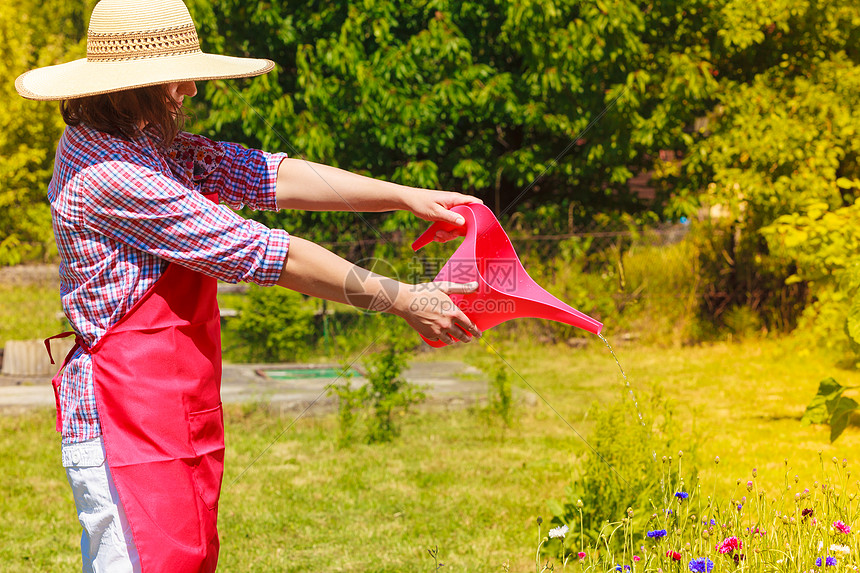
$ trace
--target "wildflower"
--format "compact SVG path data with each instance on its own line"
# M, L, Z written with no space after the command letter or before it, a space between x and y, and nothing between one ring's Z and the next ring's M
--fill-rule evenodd
M840 553L843 555L848 555L850 552L850 547L846 545L832 544L828 549L833 552Z
M631 572L631 566L629 565L624 565L624 570L629 572L630 570Z
M674 560L676 561L680 561L681 557L680 553L670 550L666 551L666 555L670 557Z
M746 485L748 491L751 491L753 487L753 483L752 481L748 481Z
M561 525L561 526L551 529L547 535L551 538L559 538L564 539L565 536L569 529L567 525Z
M638 562L642 559L637 555L633 555L632 559L634 562Z
M722 541L723 542L719 544L715 547L719 553L724 554L733 552L743 546L742 542L735 536L731 536Z
M621 565L616 565L615 567L615 571L620 572L622 571L622 569Z
M686 492L680 491L682 492L677 492L674 494L676 498L683 499L687 499L689 496L690 495Z
M581 551L577 553L577 557L581 560L586 558L586 553Z
M837 560L831 556L827 556L824 560L824 565L829 567L837 565ZM817 557L815 563L817 567L821 567L822 563L822 557Z
M802 517L805 521L808 518L813 516L814 512L814 510L810 508L806 508L802 510Z
M705 557L701 558L697 558L690 561L688 566L691 572L696 573L710 573L714 566L714 562Z
M657 530L649 531L646 533L647 537L657 539L661 538L667 535L667 530L665 529L659 529L661 530Z
M850 533L850 527L840 520L838 520L833 523L833 527L842 533L846 535Z

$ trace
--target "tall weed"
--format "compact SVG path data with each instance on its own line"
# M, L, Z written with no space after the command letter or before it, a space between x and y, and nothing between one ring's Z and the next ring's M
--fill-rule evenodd
M578 523L581 543L598 544L618 548L623 545L623 537L608 535L605 527L608 516L626 516L630 508L649 508L652 499L658 499L670 484L666 483L661 461L671 460L671 452L684 451L695 467L696 438L682 436L671 405L658 389L651 398L649 406L643 416L658 414L656 422L649 425L640 421L639 413L628 396L607 405L594 404L589 413L594 421L594 429L586 438L590 449L579 462L572 483L565 488L566 498L562 501L549 501L548 506L553 515L549 523L556 526ZM645 524L641 510L630 526L641 531ZM689 476L686 487L692 487L698 477L695 468ZM547 551L558 552L557 542L551 541L544 546Z

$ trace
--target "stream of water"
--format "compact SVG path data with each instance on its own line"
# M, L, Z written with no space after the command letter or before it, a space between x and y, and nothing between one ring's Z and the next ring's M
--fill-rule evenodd
M608 349L611 355L615 361L619 369L629 396L633 403L640 423L643 427L647 428L647 426L635 395L631 386L629 380L618 359L616 354L606 338L601 333L596 335L601 339ZM657 458L656 451L652 449L652 457L656 462Z

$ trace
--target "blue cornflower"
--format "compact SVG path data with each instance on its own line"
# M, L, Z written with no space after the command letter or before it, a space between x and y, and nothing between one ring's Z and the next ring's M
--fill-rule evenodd
M622 569L621 565L616 565L615 567L615 571L620 572L622 571Z
M711 519L710 521L710 525L715 525L715 519Z
M699 558L693 559L689 562L689 568L691 572L696 573L710 573L714 566L714 562L704 556L703 558Z
M683 499L687 499L689 496L690 495L686 492L680 491L682 492L677 492L674 494L676 498Z
M647 537L652 538L658 539L663 537L667 535L667 530L665 529L659 529L661 530L657 530L649 531L646 533Z
M631 566L629 565L624 565L624 570L628 572L632 571L631 570Z
M822 563L822 561L821 557L817 557L815 561L815 565L818 567L820 567Z
M828 566L834 566L838 563L837 562L836 558L831 556L827 556L825 561L825 565Z

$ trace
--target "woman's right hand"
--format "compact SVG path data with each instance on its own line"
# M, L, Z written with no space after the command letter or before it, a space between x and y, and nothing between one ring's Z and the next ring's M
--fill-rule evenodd
M398 294L391 312L400 316L423 337L430 341L439 341L447 345L459 342L469 342L474 337L480 337L481 333L472 321L450 299L449 294L467 294L477 291L478 283L461 284L448 282L431 282L413 285L403 285L402 292Z

